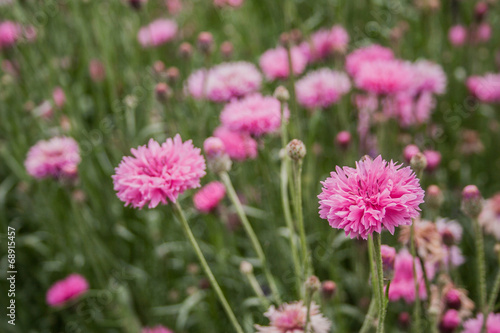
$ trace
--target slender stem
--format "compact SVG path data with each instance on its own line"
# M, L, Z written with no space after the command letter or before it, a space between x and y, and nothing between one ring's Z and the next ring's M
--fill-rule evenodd
M499 271L497 273L494 284L492 293L490 294L490 298L488 304L487 310L486 312L488 316L490 312L494 311L494 308L497 297L498 299L498 294L500 290L500 268Z
M374 260L374 249L373 240L371 235L368 240L368 249L370 269L372 281L372 297L368 311L367 315L365 317L360 333L366 333L370 329L374 322L375 318L375 312L377 311L378 293L378 287L377 274L375 269Z
M487 318L486 319L488 310L486 306L486 272L485 263L484 242L481 227L478 222L477 218L473 218L474 229L475 235L477 267L478 272L479 294L479 304L478 308L483 315L483 322L481 332L484 332Z
M416 255L418 259L420 262L420 264L425 285L427 297L429 301L429 307L430 305L430 301L431 293L430 284L424 262L423 260L417 252Z
M310 272L309 261L309 255L307 245L304 223L303 215L302 202L302 186L301 182L302 164L302 159L297 161L293 161L293 170L295 187L294 196L294 202L296 217L298 222L298 226L300 238L302 257L302 262L303 266L302 271L303 277L303 281L305 281L306 277Z
M381 234L375 232L373 235L375 255L376 265L377 269L378 295L378 322L377 333L384 333L384 325L386 309L386 303L384 293L383 268L382 264L381 249Z
M314 292L308 291L306 297L306 307L307 309L306 314L306 318L304 326L304 333L308 333L310 331L308 327L309 326L310 318L310 310L312 301L312 297L313 293Z
M174 212L177 217L181 223L184 231L195 251L202 266L206 274L220 301L234 328L237 333L244 333L244 332L237 320L230 306L214 276L199 246L195 238L180 206L177 201L174 205Z
M265 295L253 272L245 274L252 288L262 303L264 307L268 308L270 304Z
M416 333L421 331L421 318L420 311L421 309L419 293L419 284L416 265L415 262L416 257L416 252L414 234L414 220L410 228L410 250L412 257L413 274L415 290L414 318L414 324ZM427 296L430 297L430 295Z
M244 211L241 203L235 191L229 176L226 171L219 174L219 175L225 186L229 197L236 209L238 215L241 221L246 232L250 239L256 253L258 257L261 262L264 273L270 285L271 290L275 299L279 303L281 303L279 292L272 275L267 267L265 255L258 239Z
M373 297L370 303L368 311L366 315L362 326L359 332L360 333L365 333L369 332L370 328L373 326L376 319L375 314L376 316L377 308L377 301Z

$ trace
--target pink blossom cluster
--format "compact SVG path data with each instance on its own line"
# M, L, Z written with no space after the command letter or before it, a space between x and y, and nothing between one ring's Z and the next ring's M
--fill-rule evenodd
M463 323L463 329L462 333L480 333L482 328L483 321L484 315L480 314L475 318L470 319ZM486 333L500 333L500 313L490 313L487 318L486 323Z
M28 41L32 41L36 38L37 34L36 29L32 26L22 26L21 24L11 21L0 22L0 50L5 49L12 47L18 43L21 38L23 38Z
M226 188L222 183L217 181L213 181L204 186L193 196L193 200L195 208L204 213L208 213L217 207L219 203L225 196L226 192Z
M351 88L351 84L348 76L344 73L328 69L329 68L323 68L315 71L310 72L299 80L296 84L296 92L298 103L309 109L313 109L326 108L333 104L338 102L343 95L349 92Z
M256 141L249 134L231 130L224 126L220 126L215 129L213 135L218 138L223 142L225 151L229 156L233 160L239 161L243 161L247 159L253 159L257 157L258 151L258 146Z
M390 301L397 301L401 299L408 303L411 303L415 301L415 288L413 268L414 264L412 255L405 249L403 249L396 255L394 267L394 276L390 285L388 295ZM426 299L427 297L423 275L420 263L421 262L415 262L415 266L417 273L417 277L419 284L419 299ZM414 260L418 261L419 259Z
M486 103L500 103L500 74L488 73L482 76L472 76L467 79L466 85L470 93L476 98L480 101Z
M84 277L78 274L72 274L62 280L58 281L51 286L46 295L46 301L49 306L56 307L61 306L68 302L77 298L86 292L89 288L88 283Z
M288 54L287 50L283 47L279 47L277 48L268 50L261 55L259 62L261 68L265 76L268 80L285 79L289 78L290 72ZM308 61L306 56L298 46L296 46L291 48L291 54L292 70L294 75L299 75L303 73L307 65Z
M312 34L309 40L305 41L300 44L300 48L310 63L318 60L325 59L335 53L345 53L349 42L349 36L346 30L341 25L335 25L330 29L322 29Z
M177 24L175 21L167 19L157 19L146 26L141 28L138 33L137 37L140 44L145 48L150 47L155 47L163 44L172 40L175 36L177 32Z

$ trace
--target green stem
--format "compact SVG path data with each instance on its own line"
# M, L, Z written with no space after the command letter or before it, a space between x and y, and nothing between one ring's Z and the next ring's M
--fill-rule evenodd
M478 308L483 315L483 322L481 332L484 332L487 318L486 297L486 272L485 263L484 242L481 228L476 217L473 220L475 236L476 254L478 275L479 289L479 304Z
M314 292L308 291L306 297L306 307L307 309L306 314L306 318L304 326L304 333L308 333L310 331L308 328L310 320L310 310L312 301L312 297L313 293Z
M270 304L265 295L253 272L245 274L252 288L266 309L268 308Z
M365 317L360 333L368 332L374 322L375 318L375 312L377 311L378 291L378 287L377 274L375 269L374 260L374 251L373 238L370 236L368 239L368 250L370 270L372 279L372 297L368 311L367 315Z
M489 315L490 312L494 311L494 308L497 297L498 299L498 294L500 290L500 268L496 276L494 284L492 293L490 294L490 298L488 304L487 311L485 312Z
M301 182L302 164L302 159L297 161L293 161L293 173L295 186L294 197L294 202L296 217L298 222L298 226L300 238L302 257L302 262L303 266L302 268L303 280L304 282L308 274L313 273L310 270L309 255L307 245L304 223L303 217L302 198L302 186Z
M384 325L386 310L386 303L384 293L383 268L382 264L381 249L381 234L375 232L373 235L375 255L376 265L377 271L378 293L378 322L377 333L384 333Z
M370 303L368 311L366 315L362 326L359 332L360 333L367 333L374 324L375 320L375 315L377 311L377 301L373 297Z
M261 262L262 268L267 279L270 285L271 291L275 300L279 303L281 303L279 292L272 275L267 267L266 258L262 248L258 239L244 211L241 203L235 191L229 176L226 171L219 174L219 175L225 186L229 197L236 209L238 215L246 232L250 239L256 253L258 257Z
M415 260L417 258L415 245L414 232L414 220L410 228L410 250L412 257L413 274L415 290L414 318L414 327L416 332L421 332L421 318L420 311L421 309L419 293L419 285ZM430 297L430 295L427 296Z
M237 333L244 333L244 332L237 320L230 306L214 276L199 246L195 238L180 206L177 201L173 206L175 215L180 221L184 231L194 249L203 268L206 274L220 301L234 328Z

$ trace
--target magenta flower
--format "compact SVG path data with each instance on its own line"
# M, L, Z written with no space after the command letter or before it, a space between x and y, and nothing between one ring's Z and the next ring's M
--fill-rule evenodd
M463 325L463 329L462 333L480 333L481 331L483 320L483 314L477 314L479 315L475 318L467 320ZM500 313L490 313L487 318L486 323L486 333L500 333Z
M83 276L76 274L72 274L62 280L58 281L51 286L46 295L46 301L49 306L54 307L62 306L69 301L73 300L77 298L86 292L89 288L88 282L86 280Z
M474 34L475 36L474 41L481 42L487 42L490 40L492 32L492 28L490 24L488 22L484 22L480 24L479 25Z
M448 33L448 38L451 44L456 47L464 45L467 39L467 29L462 25L456 25L451 27Z
M366 63L378 60L390 60L394 59L394 55L392 50L388 48L380 46L375 44L366 47L360 48L350 53L346 58L346 70L351 77L356 77L361 66Z
M53 90L52 95L52 97L54 102L56 106L60 108L63 107L66 101L66 97L64 91L61 87L57 87Z
M226 189L224 185L218 181L214 181L209 183L203 187L194 195L193 199L194 205L196 209L203 213L208 213L217 207L220 201L224 198L226 193Z
M201 99L205 96L210 100L216 102L227 102L234 98L241 98L260 89L262 81L262 76L254 64L241 61L237 62L223 63L213 67L206 74L206 70L202 69L191 74L188 78L186 88L190 95L197 99ZM205 80L205 75L208 78Z
M356 163L356 169L348 167L341 168L337 166L336 171L331 173L331 177L322 182L323 188L319 196L319 213L321 218L328 220L331 227L344 230L351 238L360 237L366 239L374 232L381 233L383 229L387 229L393 235L396 226L412 224L412 219L419 216L419 205L423 202L424 192L420 186L418 179L409 167L403 167L392 162L387 162L379 156L374 160L367 158Z
M206 167L204 159L199 148L195 148L190 140L183 143L178 133L173 139L169 138L161 145L151 138L147 146L141 146L136 149L131 149L132 156L125 156L115 170L115 175L112 176L115 190L119 199L124 202L126 206L130 205L135 208L142 208L147 204L149 208L154 208L160 203L166 205L169 200L175 203L178 196L188 189L200 187L200 178L204 176Z
M439 324L439 326L440 332L447 333L453 333L457 327L461 324L461 319L458 311L454 309L450 309L446 311L446 312L443 316Z
M239 100L233 100L225 106L220 115L221 123L230 130L258 136L278 130L281 124L281 104L276 98L268 96L263 96L259 94L255 94ZM285 119L288 119L289 113L288 109L285 109Z
M298 81L297 81L296 85L297 101L303 106L310 109L325 108L339 101L344 94L348 93L351 88L351 84L347 75L341 72L334 71L326 68L323 68L309 73Z
M396 255L394 269L394 277L390 284L388 296L390 301L397 301L401 299L405 300L407 303L411 303L415 301L415 289L413 269L413 257L405 248ZM419 285L419 295L420 299L426 299L427 297L425 287L425 283L422 272L420 262L415 263Z
M341 25L336 25L329 29L322 29L312 34L310 41L306 41L301 44L300 48L309 61L315 61L326 58L336 52L339 53L343 53L346 51L349 41L349 36L346 30Z
M376 60L374 61L364 62L359 68L354 80L357 87L371 93L381 95L394 94L406 91L409 89L414 81L415 72L410 64L399 60Z
M500 102L500 74L495 74L489 73L482 76L472 76L467 79L466 84L468 89L471 94L482 102L489 103L496 103Z
M153 47L161 45L172 40L175 36L177 32L177 26L176 22L168 19L159 19L152 22L148 25L140 29L137 36L140 44L144 47Z
M20 25L14 22L10 21L5 21L0 23L0 50L6 48L12 47L18 41L21 36L21 29Z
M434 171L439 165L441 161L441 154L439 151L431 150L427 150L423 151L423 153L426 158L427 162L427 165L426 170L429 171Z
M295 333L308 332L312 331L316 333L325 333L330 332L331 322L321 314L318 305L317 306L313 300L310 307L310 318L307 330L304 327L306 323L307 308L303 305L302 301L283 304L277 309L272 305L264 315L270 320L270 326L266 326L254 325L258 333Z
M174 333L173 331L163 326L159 325L158 326L152 327L144 327L141 332L142 333Z
M76 176L77 172L77 167L81 160L79 152L79 148L77 143L73 138L65 137L55 137L49 140L38 142L33 146L29 150L24 164L28 173L33 177L40 179L49 177L56 178L71 178Z
M289 77L289 68L288 55L286 49L282 47L278 47L267 51L261 55L259 63L262 70L268 80L285 79ZM294 75L299 75L305 70L308 60L299 47L293 47L291 50L292 67Z
M217 127L214 132L214 136L220 139L224 143L225 151L229 156L233 160L239 161L243 161L247 159L253 159L257 157L258 151L257 143L249 134L245 133L238 132L232 131L223 126Z

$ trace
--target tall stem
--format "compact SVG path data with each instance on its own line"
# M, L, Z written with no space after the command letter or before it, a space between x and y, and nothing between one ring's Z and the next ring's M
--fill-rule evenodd
M278 303L282 303L281 302L278 289L275 283L274 279L267 266L266 259L265 255L258 239L244 211L241 203L235 191L229 176L226 172L221 172L219 175L225 186L229 197L236 209L238 215L246 232L250 239L256 253L258 257L261 262L262 268L267 279L270 285L271 291L275 299Z
M386 304L384 292L383 269L382 263L381 250L381 234L375 232L373 235L375 255L376 265L377 271L378 293L378 322L377 333L384 333L384 325L386 309Z
M478 308L483 315L483 320L481 332L484 332L487 318L487 312L488 310L486 306L486 272L485 263L484 242L483 237L482 230L477 218L473 218L473 222L475 235L476 257L477 263L478 278L479 288L479 304Z
M174 212L176 216L179 220L187 237L192 245L205 272L220 301L234 328L237 333L244 333L244 332L237 320L230 306L214 276L199 246L195 238L180 206L177 201L174 205Z
M421 309L419 293L419 284L416 265L415 261L417 257L416 252L414 234L414 225L415 221L414 220L410 228L410 250L412 257L413 274L415 290L415 296L414 313L415 331L420 333L421 329L421 317L420 313ZM430 295L427 296L430 297Z
M374 322L375 318L375 314L377 310L377 303L379 298L378 295L378 288L377 273L375 269L374 260L374 251L373 238L370 236L368 239L368 249L370 270L372 281L372 297L368 311L367 315L365 317L360 333L365 333L369 331Z
M500 290L500 270L499 270L495 279L495 280L492 293L490 294L490 298L489 300L487 309L486 314L489 315L489 313L494 311L494 306Z
M302 186L301 182L302 164L302 159L297 161L293 161L293 173L295 186L294 197L294 203L299 232L300 238L302 256L302 260L303 268L302 266L303 281L305 281L306 277L310 272L309 253L308 253L306 237L303 217L302 198Z

